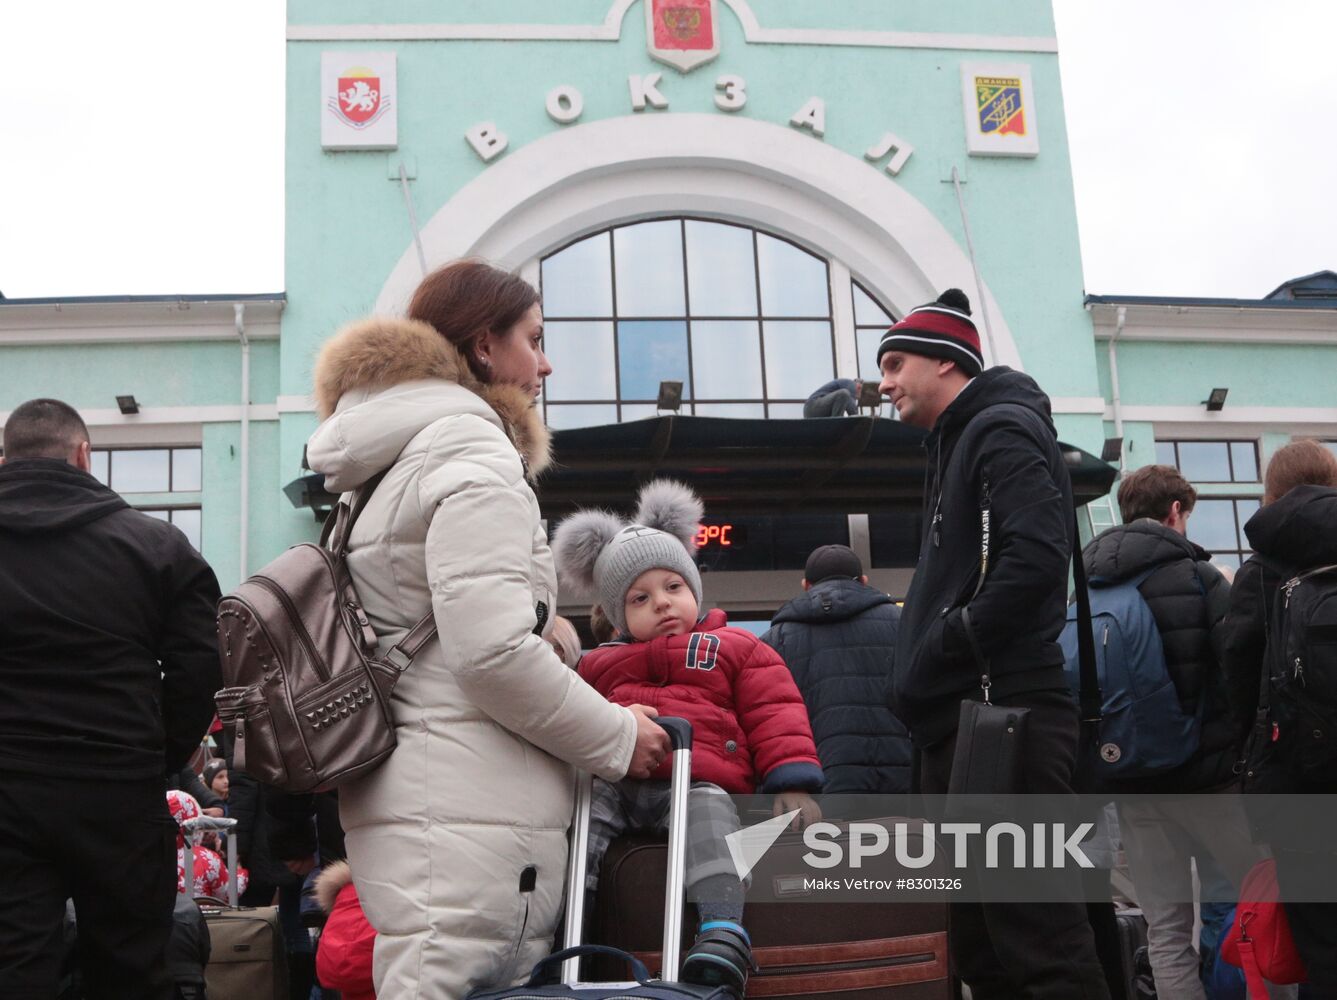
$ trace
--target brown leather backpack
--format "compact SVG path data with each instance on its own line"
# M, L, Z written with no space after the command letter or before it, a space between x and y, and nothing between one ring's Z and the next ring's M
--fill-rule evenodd
M219 601L217 625L222 672L226 686L214 695L221 723L233 736L233 765L266 784L295 794L331 789L374 768L392 752L397 741L389 701L394 685L422 647L436 635L435 621L430 611L383 656L378 654L377 637L363 611L345 562L351 528L385 473L381 473L355 492L351 505L342 499L327 519L320 543L294 545Z

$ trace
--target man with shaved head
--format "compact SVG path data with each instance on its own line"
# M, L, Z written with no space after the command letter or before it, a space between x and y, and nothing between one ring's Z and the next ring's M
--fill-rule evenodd
M210 567L176 527L137 511L92 476L89 431L76 410L57 399L34 399L14 408L4 425L0 471L0 873L0 998L31 998L56 996L66 898L74 899L85 996L92 998L169 998L173 991L164 963L176 889L175 824L167 810L165 774L182 768L212 719L212 694L221 684L213 623L219 587Z

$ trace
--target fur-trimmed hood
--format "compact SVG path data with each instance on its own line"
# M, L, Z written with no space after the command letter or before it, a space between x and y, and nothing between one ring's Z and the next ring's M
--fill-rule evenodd
M326 474L330 488L351 489L388 466L411 437L437 418L455 413L472 412L503 428L526 464L528 477L533 478L550 463L550 435L529 395L516 385L482 382L474 375L460 351L425 322L404 319L373 317L346 326L324 345L315 364L314 395L322 426L311 439L316 452L324 443L353 454L349 461L358 471L340 470L313 464L313 468ZM353 421L338 419L365 404L376 415L375 432L366 442L354 442ZM403 405L396 408L389 405L391 397Z
M332 911L338 895L343 888L352 882L351 870L347 861L336 861L325 867L315 879L312 892L321 909L327 914Z

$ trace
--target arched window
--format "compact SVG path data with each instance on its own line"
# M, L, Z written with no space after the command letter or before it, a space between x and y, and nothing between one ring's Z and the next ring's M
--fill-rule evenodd
M542 258L540 273L545 319L545 349L555 369L545 388L546 420L556 428L612 423L654 415L659 382L672 379L683 383L682 413L711 416L799 417L805 397L831 378L865 375L865 327L879 333L890 321L885 310L861 287L844 284L854 296L855 329L838 330L833 314L832 288L847 271L783 238L737 224L694 218L667 218L621 225L582 238ZM849 340L847 351L837 350L841 337Z
M882 337L895 320L860 283L851 279L853 302L856 348L859 376L863 379L879 380L881 376L876 359L876 348Z

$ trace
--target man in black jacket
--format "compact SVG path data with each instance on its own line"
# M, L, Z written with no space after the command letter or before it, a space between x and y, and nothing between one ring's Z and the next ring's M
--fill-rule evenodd
M1159 992L1168 996L1203 997L1193 936L1195 917L1190 861L1197 857L1204 899L1232 900L1246 873L1262 856L1253 845L1238 788L1239 733L1230 711L1223 663L1227 639L1225 619L1230 603L1230 587L1205 550L1186 538L1187 522L1198 497L1193 487L1172 466L1150 465L1125 476L1117 494L1123 524L1108 529L1089 544L1082 555L1092 585L1123 582L1148 573L1137 589L1151 611L1164 652L1167 669L1185 715L1200 717L1200 743L1186 763L1166 772L1121 781L1108 790L1139 797L1119 802L1119 825L1130 871L1148 926L1148 953ZM1208 873L1216 874L1217 865L1229 883L1210 886Z
M982 371L982 353L965 294L953 288L892 326L878 346L881 388L906 423L930 430L923 534L919 559L900 623L891 704L919 751L918 786L925 794L944 794L950 781L961 703L968 698L1030 709L1020 787L996 791L1070 795L1078 734L1078 713L1064 678L1062 653L1056 641L1064 621L1074 516L1070 484L1050 414L1049 400L1030 377L1002 366ZM951 951L976 1000L1023 996L1035 1000L1107 999L1109 994L1074 878L1070 902L953 904L951 915ZM986 511L990 527L987 567L981 553Z
M900 611L888 595L868 585L860 560L848 546L833 544L816 548L807 559L802 587L805 593L785 604L774 616L771 629L761 638L780 654L793 675L807 707L824 776L823 793L829 797L838 794L898 794L908 792L911 750L908 732L886 705Z
M61 922L67 897L74 899L87 998L166 998L172 991L163 956L173 923L176 827L165 804L165 775L183 767L213 716L212 694L221 684L213 627L218 585L212 571L177 528L129 508L126 502L91 476L89 433L76 410L57 400L39 399L17 406L4 426L5 459L0 471L0 825L0 997L50 997L56 990Z

